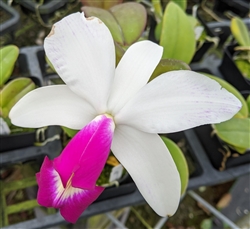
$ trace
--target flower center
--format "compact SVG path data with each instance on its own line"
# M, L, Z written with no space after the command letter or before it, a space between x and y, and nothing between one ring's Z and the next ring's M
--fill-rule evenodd
M111 128L113 132L115 128L115 121L113 115L109 113L103 113L103 114L96 116L99 117L100 117L104 115L104 117L105 115L107 119L108 118L112 120Z
M72 184L72 180L74 176L74 174L73 172L66 184L65 191L66 192L69 188L73 187L70 185Z

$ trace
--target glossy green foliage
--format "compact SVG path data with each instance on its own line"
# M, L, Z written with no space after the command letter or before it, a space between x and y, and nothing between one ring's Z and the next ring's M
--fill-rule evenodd
M237 151L240 153L244 153L247 149L250 149L250 119L248 118L233 118L225 122L214 125L214 129L219 138L223 140L225 142L232 146L236 149L241 149Z
M115 46L116 58L116 67L124 54L125 52L125 51L121 46L116 43L115 42Z
M114 6L115 7L110 8L110 10L118 22L123 32L125 44L130 45L139 39L146 25L147 18L147 14L145 8L140 4L133 2L135 3L129 2L131 3L126 3Z
M191 15L187 15L190 22L193 28L195 28L198 24L199 26L199 22L196 17L195 17Z
M110 11L98 8L92 7L84 7L82 8L85 13L87 17L93 16L97 17L102 20L109 29L111 33L113 38L117 43L122 44L123 44L124 40L123 39L123 35L121 29L114 16Z
M247 98L247 101L246 99L249 115L250 113L250 94Z
M181 150L173 141L165 137L161 136L161 137L163 141L167 147L176 165L178 171L180 175L181 183L181 194L184 194L186 190L188 184L189 176L188 166L185 158L182 151Z
M74 130L67 127L61 126L63 130L68 136L68 137L73 138L76 134L77 132L78 134L79 130Z
M0 86L1 88L4 84L9 78L10 77L15 65L15 63L17 59L19 54L19 50L17 46L13 45L9 45L0 49L0 64L1 68L0 75Z
M111 8L111 7L123 2L123 0L96 0L92 1L94 0L81 0L82 4L86 6L98 7L99 8L107 9Z
M180 7L184 12L186 10L187 6L187 0L170 0L180 6Z
M242 75L249 80L250 80L250 35L249 31L247 27L241 18L235 17L231 19L231 26L230 24L231 31L235 39L241 47L236 47L242 52L236 52L235 55L235 63Z
M154 15L157 23L154 33L156 40L159 41L160 39L162 28L163 21L162 20L163 16L163 12L161 2L160 0L152 0L152 3L154 11ZM178 5L185 11L186 5L186 1L184 0L172 0L172 2L176 3ZM197 22L197 19L189 15L187 15L189 19L190 18L192 17L192 19L190 19L190 21L194 28L195 25L193 25L195 19Z
M163 58L167 58L179 60L183 61L186 63L190 63L194 55L196 48L195 33L192 25L187 15L178 5L173 2L169 2L164 12L160 40L160 45L164 47Z
M47 56L45 56L46 63L47 63L53 72L57 72L56 71L50 60L49 60Z
M235 63L238 68L244 77L248 79L249 81L250 79L250 58L249 56L249 61L243 59L239 59L235 60Z
M162 29L162 25L163 23L161 20L156 26L154 33L156 40L159 41L161 36Z
M7 118L10 110L23 96L35 88L35 85L31 79L27 78L17 78L17 79L10 81L0 92L0 99L1 97L0 104L0 115L5 118Z
M187 64L183 62L178 60L168 59L161 59L161 60L155 69L150 78L149 81L153 80L153 79L162 74L166 72L167 72L175 70L190 70L190 68Z
M152 2L153 9L155 18L157 22L160 22L162 20L163 12L161 2L161 0L151 0Z
M134 2L129 2L127 3L119 4L112 7L108 10L98 8L90 7L83 7L82 9L87 17L93 16L97 17L102 20L109 29L114 39L119 45L124 46L128 46L137 41L140 37L146 25L147 15L146 10L141 4Z
M231 19L231 26L230 26L232 33L234 37L241 46L250 46L250 37L248 29L244 22L243 22L241 18L235 17Z

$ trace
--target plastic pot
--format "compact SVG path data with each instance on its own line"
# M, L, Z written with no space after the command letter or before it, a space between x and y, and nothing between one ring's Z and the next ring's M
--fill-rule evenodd
M210 166L217 173L220 178L223 178L224 174L228 174L228 170L232 171L236 170L238 174L238 172L243 172L242 175L243 175L250 171L250 166L249 168L250 160L250 152L246 152L245 154L240 154L230 148L231 156L227 157L227 158L221 153L226 151L223 145L226 145L215 135L211 136L212 130L211 125L202 125L204 126L197 127L193 130L197 137L203 150L207 157L207 160L209 160ZM224 74L222 76L219 70L220 60L213 56L208 58L200 65L191 65L191 68L198 72L202 72L210 74L215 75L221 78L226 78ZM225 69L225 73L230 73L230 69L229 66ZM220 170L221 168L226 171L221 172ZM198 67L204 67L201 69ZM222 162L224 157L224 163Z
M19 70L18 75L20 75L24 77L33 77L33 79L37 85L43 86L43 74L44 68L45 68L43 64L44 60L44 50L42 46L28 46L30 47L26 47L20 48L20 52L17 63L18 65Z
M216 36L219 38L219 46L225 45L224 44L230 36L232 36L231 30L230 27L231 21L227 20L220 22L211 22L207 23L207 25L214 34ZM249 27L250 26L250 22L249 18L245 18L244 20L243 18L244 23Z
M43 21L47 23L50 17L52 17L55 12L60 9L64 7L68 2L68 0L59 0L61 1L53 0L44 0L44 2L43 4L39 6L39 5L36 1L30 0L19 0L17 1L21 6L23 11L28 14L31 13L39 13L39 14L43 20Z
M35 131L30 132L17 134L3 135L0 136L1 145L0 143L0 152L10 151L11 150L18 149L34 145L34 144L36 141L36 136Z
M192 63L199 62L207 52L214 44L213 42L209 41L206 40L203 44L196 52L191 62ZM197 18L201 24L204 28L208 36L212 37L213 39L216 36L213 30L211 30L207 24L202 17L202 16L199 9L197 11ZM191 13L191 10L189 10L187 11Z
M46 141L46 139L50 138L51 135L56 135L60 134L62 128L58 127L50 126L45 131L41 131L41 129L38 129L34 131L30 132L18 133L19 134L1 135L0 138L0 143L1 141L0 148L0 153L6 152L9 151L21 149L27 147L33 146L36 144L40 144ZM44 139L43 137L44 134Z
M205 125L194 129L203 146L214 168L218 170L225 170L228 168L232 168L238 166L239 166L250 163L250 151L248 151L244 154L240 154L232 149L228 147L229 148L231 153L230 156L226 157L222 154L224 153L226 156L226 149L223 147L227 145L221 141L216 135L211 136L211 134L213 130L211 126L212 125Z
M19 24L20 16L18 12L13 8L12 7L7 5L5 2L1 1L0 2L0 10L1 14L0 15L2 19L1 18L0 35L1 36L7 33L10 33L17 29L17 28Z
M119 180L118 179L119 185L120 186L116 186L114 185L110 187L107 187L103 192L98 198L95 202L98 202L112 198L118 197L120 196L127 195L135 191L136 189L136 187L133 182L132 178L127 174L124 177Z
M1 165L1 172L8 173L11 167L16 167L16 165L20 165L25 166L27 163L35 165L35 170L26 170L26 176L23 177L23 174L18 175L18 179L12 181L4 182L4 180L0 180L1 190L1 198L2 200L0 205L1 217L0 221L1 227L8 225L12 222L10 220L13 215L18 216L17 214L24 213L26 211L30 211L34 208L38 206L38 204L33 193L35 193L37 184L35 174L38 170L42 163L45 156L47 156L52 159L59 155L62 149L61 141L59 135L62 130L58 127L49 127L46 135L47 139L51 138L47 143L40 146L32 146L24 148L21 148L1 153L0 155ZM12 201L8 203L7 196L14 194L13 198L18 192L22 192L22 198L19 197L16 201ZM1 140L1 144L5 142ZM14 140L11 144L15 144ZM27 192L29 188L29 195Z
M35 82L36 81L40 86L50 85L48 84L53 84L52 80L56 80L60 77L54 72L52 72L52 69L48 70L49 68L47 62L46 64L45 56L45 52L43 46L30 46L28 47L24 47L20 49L20 54L18 60L19 74L24 77L31 76Z
M238 15L238 16L243 18L246 17L249 11L249 0L216 0L215 3L214 7L214 11L221 16L223 16L224 12L229 11L233 12L233 13Z

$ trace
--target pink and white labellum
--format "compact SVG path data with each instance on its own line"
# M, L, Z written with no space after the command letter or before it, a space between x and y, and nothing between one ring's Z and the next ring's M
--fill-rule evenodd
M103 169L109 154L114 130L114 124L113 119L104 115L98 116L75 135L63 151L60 156L51 161L46 157L42 165L40 172L36 174L39 188L38 193L38 203L46 207L50 207L59 208L62 215L67 221L74 223L78 219L81 214L93 201L97 199L104 189L104 187L96 186L96 182L100 174Z

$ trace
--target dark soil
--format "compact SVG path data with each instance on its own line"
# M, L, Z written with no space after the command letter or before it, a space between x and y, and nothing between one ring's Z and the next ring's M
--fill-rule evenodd
M9 14L5 11L1 9L0 10L0 24L4 23L5 22L11 18L10 15L11 14Z

